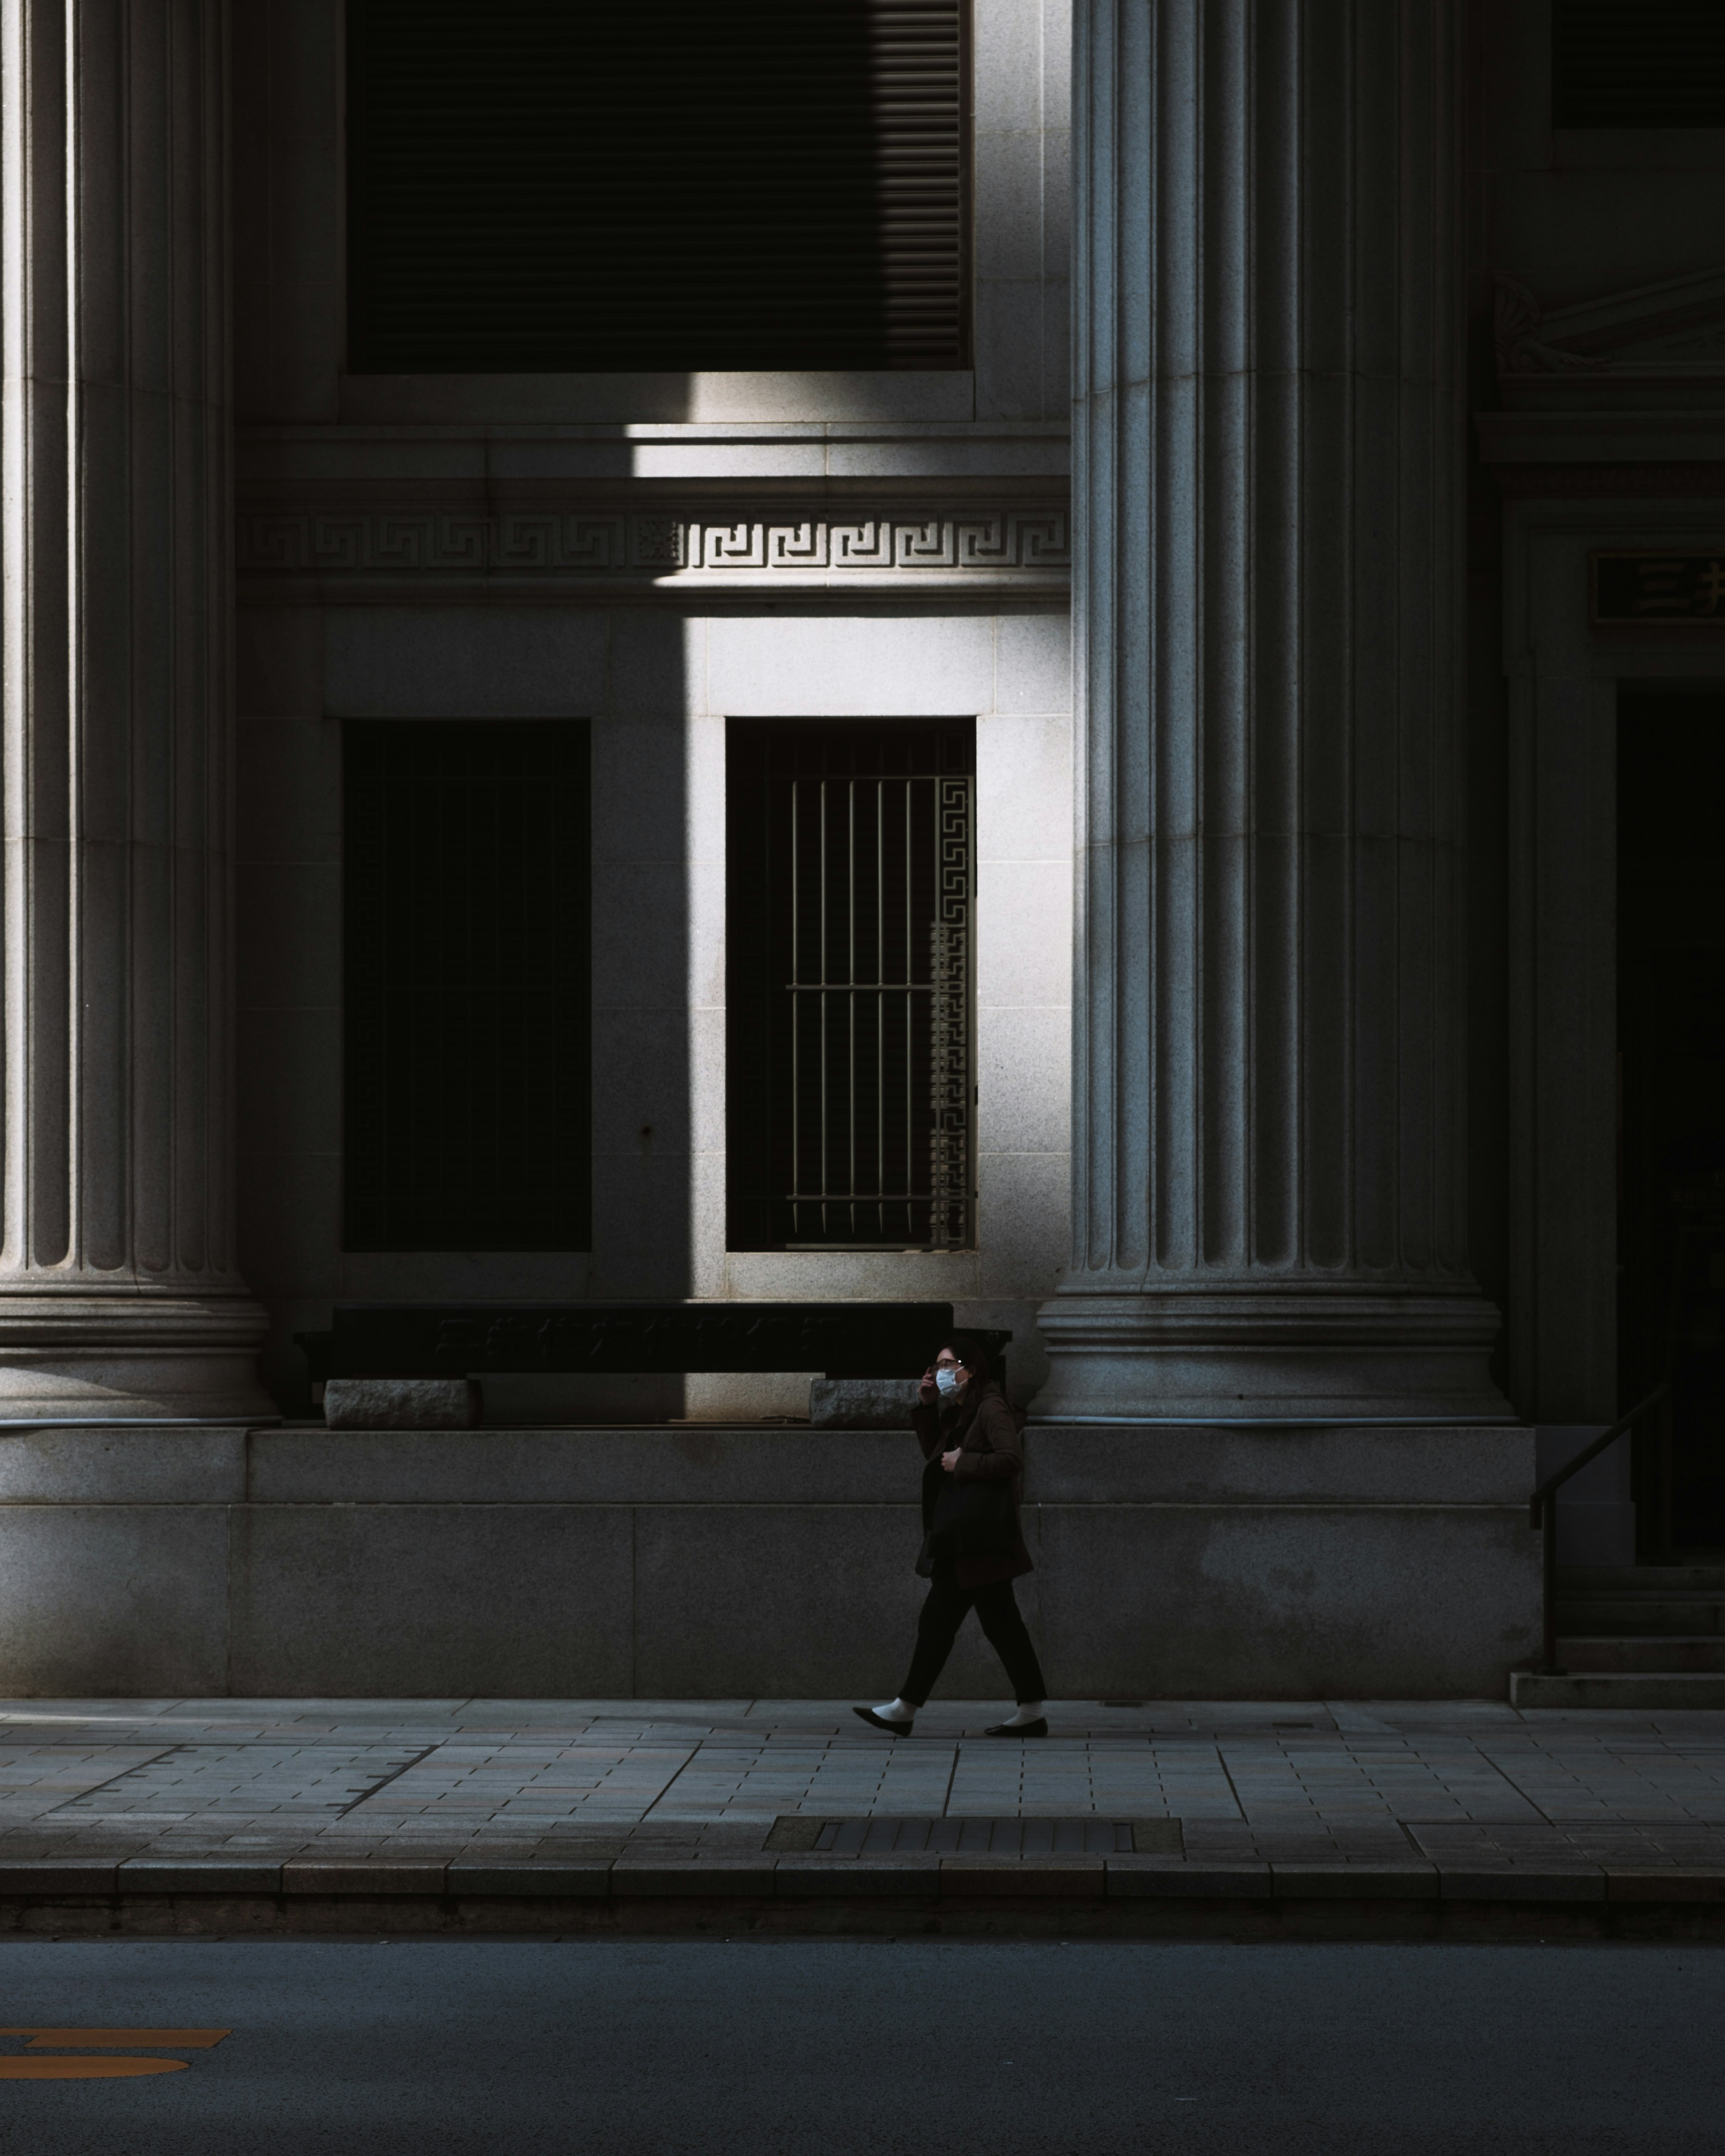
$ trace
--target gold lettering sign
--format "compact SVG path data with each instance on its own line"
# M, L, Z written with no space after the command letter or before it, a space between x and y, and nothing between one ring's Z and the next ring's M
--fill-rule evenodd
M1598 625L1647 627L1725 627L1725 545L1709 552L1596 553L1590 559L1590 618Z

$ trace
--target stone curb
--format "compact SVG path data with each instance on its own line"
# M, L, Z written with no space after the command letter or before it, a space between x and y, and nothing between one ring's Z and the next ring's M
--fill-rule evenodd
M775 1864L770 1859L763 1863L701 1859L687 1864L634 1862L622 1858L611 1865L609 1883L611 1896L771 1896L774 1892Z
M608 1896L610 1865L604 1861L571 1865L513 1864L458 1861L450 1863L446 1869L446 1892L452 1895L525 1897L539 1896L603 1897Z
M1353 1865L1271 1862L1271 1891L1276 1898L1436 1898L1440 1892L1438 1868L1430 1864Z
M1271 1871L1268 1862L1217 1866L1172 1864L1155 1866L1109 1863L1106 1863L1107 1893L1111 1897L1235 1898L1266 1899L1271 1893Z
M1614 1902L1725 1902L1725 1871L1650 1868L1639 1870L1608 1868L1605 1874L1607 1900Z
M942 1867L937 1861L856 1861L782 1859L776 1867L775 1891L778 1895L805 1897L909 1895L932 1897L940 1894L942 1886Z
M442 1895L446 1892L446 1864L330 1862L296 1861L281 1866L282 1892L288 1894L311 1894L344 1896L387 1894Z
M1606 1894L1606 1872L1600 1867L1537 1870L1532 1867L1463 1868L1439 1866L1437 1869L1440 1897L1446 1900L1492 1901L1589 1902L1604 1901Z
M290 1861L277 1863L220 1859L26 1860L0 1863L0 1897L282 1896L630 1899L932 1897L1001 1900L1194 1898L1209 1901L1417 1900L1480 1903L1725 1902L1725 1869L1593 1866L1559 1867L1256 1862L1218 1865L1126 1858L853 1860L797 1855L764 1860L722 1857L653 1862L623 1859L566 1863L458 1859L442 1863Z

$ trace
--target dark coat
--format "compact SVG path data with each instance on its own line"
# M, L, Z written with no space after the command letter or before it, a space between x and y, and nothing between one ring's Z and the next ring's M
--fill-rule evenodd
M968 1588L1017 1578L1034 1568L1022 1535L1018 1511L1024 1464L1019 1422L996 1383L972 1381L957 1405L917 1404L911 1418L926 1461L922 1487L922 1517L927 1532L946 1475L939 1456L957 1445L962 1452L953 1474L958 1479L1010 1479L1013 1493L1013 1552L998 1558L958 1558L954 1563L958 1585Z

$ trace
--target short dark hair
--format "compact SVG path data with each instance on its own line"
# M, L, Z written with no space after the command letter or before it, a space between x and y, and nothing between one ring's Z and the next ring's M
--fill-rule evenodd
M993 1363L987 1346L973 1334L956 1331L943 1339L936 1353L949 1350L977 1378L991 1382L995 1375Z

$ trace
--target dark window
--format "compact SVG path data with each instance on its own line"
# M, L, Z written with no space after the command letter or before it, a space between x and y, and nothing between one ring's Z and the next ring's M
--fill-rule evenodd
M1685 127L1725 126L1725 6L1721 0L1552 0L1553 125L1560 128Z
M345 728L344 932L345 1247L351 1250L585 1250L590 1244L590 1003L588 742L586 722L350 722Z
M1666 1419L1644 1426L1634 1442L1644 1561L1682 1562L1677 1553L1725 1548L1725 850L1720 846L1719 803L1725 793L1725 696L1625 683L1619 696L1617 891L1620 1401L1625 1405L1666 1379L1673 1389Z
M349 364L357 372L950 368L967 365L968 0L753 0L743 8L694 0L619 8L538 0L348 0Z
M865 722L732 721L728 743L728 1156L731 1248L967 1248L973 1240L972 990L973 726L970 721Z

